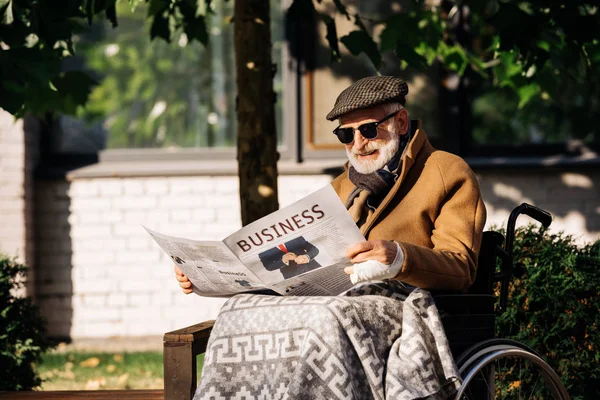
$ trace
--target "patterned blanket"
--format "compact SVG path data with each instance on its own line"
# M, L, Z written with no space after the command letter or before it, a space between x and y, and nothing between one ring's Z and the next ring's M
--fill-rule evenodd
M284 297L261 295L239 295L232 298L224 305L212 331L205 357L201 380L194 399L262 399L407 399L448 399L460 385L459 376L448 346L437 309L429 293L419 289L410 290L398 283L390 282L359 286L342 296L330 297Z

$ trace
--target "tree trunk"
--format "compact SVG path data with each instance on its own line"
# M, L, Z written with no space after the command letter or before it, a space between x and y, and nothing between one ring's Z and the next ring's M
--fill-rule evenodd
M237 89L237 119L238 125L237 150L242 222L244 226L278 209L277 172L277 141L275 117L275 94L273 88L273 69L271 55L270 17L269 0L235 0L234 13L234 43L236 59Z

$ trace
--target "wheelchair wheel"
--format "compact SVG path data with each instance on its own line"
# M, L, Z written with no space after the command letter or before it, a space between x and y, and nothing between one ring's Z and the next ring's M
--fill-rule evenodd
M460 373L463 378L463 382L455 398L456 400L529 399L547 399L568 400L569 397L559 377L547 363L532 349L525 345L511 340L499 339L492 339L477 344L466 351L457 360L457 365Z

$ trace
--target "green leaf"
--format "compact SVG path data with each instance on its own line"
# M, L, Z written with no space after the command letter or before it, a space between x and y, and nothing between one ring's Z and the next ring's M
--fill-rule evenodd
M396 42L401 41L408 45L416 47L421 40L420 36L421 32L416 21L407 14L396 14L385 20L385 27L381 34L380 39L381 51L384 52L396 49Z
M449 46L443 42L441 42L438 51L440 56L444 62L445 66L450 69L456 71L461 75L463 74L468 64L468 58L465 51L460 45L456 44L452 46Z
M212 0L205 0L206 6L206 14L212 14L214 15L215 13L211 6L212 2Z
M425 71L428 69L427 60L423 56L419 54L410 46L402 42L398 41L396 44L396 54L400 59L405 61L411 66L421 71Z
M328 42L331 51L331 55L332 61L340 61L340 54L338 40L336 25L334 19L324 14L323 19L326 25L327 31L326 38Z
M517 89L517 93L519 97L519 101L518 108L521 109L537 94L539 93L539 87L537 83L533 82L527 85L522 86Z
M169 5L169 1L167 0L150 0L149 3L147 15L150 17L155 16L162 13L167 9Z
M313 4L312 0L294 0L288 9L286 13L287 18L291 24L297 25L305 22L306 21L312 21L315 15L316 11Z
M536 38L545 30L545 26L552 22L546 20L542 13L531 14L527 12L527 7L524 2L499 2L499 7L498 12L493 15L488 21L496 30L500 39L500 49L508 51L516 47L525 53L536 46ZM565 21L569 18L563 17ZM519 29L514 29L514 27L519 27Z
M86 12L89 26L90 25L91 25L93 21L93 18L95 10L95 0L87 0L86 5Z
M16 115L22 108L25 101L25 94L23 90L18 86L12 85L8 82L0 82L0 107L11 114Z
M109 5L108 5L106 9L105 10L106 17L112 24L113 28L116 28L118 25L116 10L116 5L117 4L113 3Z
M13 1L11 0L1 0L0 5L0 9L1 11L4 7L4 13L2 17L2 25L9 25L13 23L14 22L13 5Z
M521 73L523 69L521 64L517 62L516 53L503 53L500 57L505 68L507 76L510 77L517 75Z
M388 23L386 25L380 36L380 49L382 53L394 50L396 46L397 38L397 32L396 28Z
M437 55L439 43L442 35L438 25L431 20L433 14L429 13L403 13L393 15L385 21L385 27L380 36L380 48L382 53L394 50L403 62L402 66L404 69L407 65L411 65L421 70L425 70L435 59Z
M364 30L355 30L340 39L340 40L352 54L356 56L364 52L369 58L377 70L379 70L381 63L381 54L376 44L368 33Z
M445 58L445 62L447 67L458 72L460 76L463 75L466 68L468 64L468 61L464 51L455 48L454 51L450 52Z
M551 46L549 42L545 40L540 40L537 42L537 46L541 49L545 50L545 51L549 52L551 48Z
M473 71L477 72L478 73L483 77L487 79L490 75L485 71L489 68L488 67L484 61L476 55L472 54L471 52L467 52L467 57Z
M180 2L177 7L182 16L184 31L190 41L195 39L206 45L208 42L208 34L205 19L205 15L197 15L198 10L197 5L187 2Z
M199 41L205 46L208 42L208 35L207 28L204 15L199 15L198 17L187 20L185 24L184 30L189 40L195 39Z
M161 38L170 43L171 39L171 33L169 25L169 17L164 15L158 14L153 17L153 21L151 26L150 35L152 41L157 37Z
M60 94L70 100L76 106L84 105L86 103L92 89L97 83L90 75L82 71L68 71L52 81L52 83Z
M499 86L506 86L515 87L515 83L513 81L517 78L521 76L523 69L522 65L517 61L517 53L508 51L509 52L501 52L498 58L502 62L494 67L494 72L496 76Z

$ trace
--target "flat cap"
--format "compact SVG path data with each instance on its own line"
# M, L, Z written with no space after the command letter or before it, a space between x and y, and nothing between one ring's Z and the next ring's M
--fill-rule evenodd
M405 105L405 97L408 92L408 86L405 81L399 78L391 76L374 76L361 79L354 83L343 91L338 97L332 110L327 114L326 119L332 121L349 112L359 109L367 108L386 103L396 102Z

